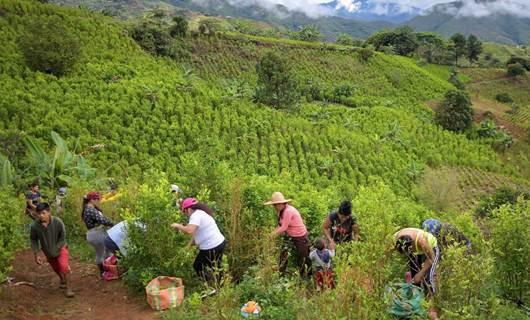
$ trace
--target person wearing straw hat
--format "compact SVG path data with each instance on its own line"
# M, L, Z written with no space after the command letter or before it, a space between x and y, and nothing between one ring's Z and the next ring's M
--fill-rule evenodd
M292 200L290 199L286 199L281 192L274 192L271 197L271 201L266 202L265 205L272 205L276 212L278 219L278 225L273 233L273 237L275 237L286 232L287 234L286 238L294 245L298 255L298 261L301 275L307 275L311 270L311 263L309 257L309 242L307 229L298 210L289 204ZM280 254L280 272L285 273L287 267L289 248L284 248Z

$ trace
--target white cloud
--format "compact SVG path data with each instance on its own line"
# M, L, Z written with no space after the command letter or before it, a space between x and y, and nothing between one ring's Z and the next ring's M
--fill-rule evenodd
M449 10L448 13L461 16L471 16L480 17L490 15L496 13L508 13L518 15L516 16L530 17L530 0L504 0L488 1L481 3L476 3L475 0L462 0L465 5L458 10L454 9ZM319 4L333 1L331 0L227 0L234 5L256 5L274 11L277 4L281 4L291 10L301 11L312 17L326 16L332 14L331 10L320 7ZM400 12L408 12L414 7L421 9L427 9L437 4L452 2L456 0L368 0L376 4L372 13L381 14L387 14L390 8L387 3L394 3L400 6ZM354 12L360 9L361 1L367 0L338 0L337 9L343 8L350 12ZM192 0L199 3L203 0Z
M463 7L458 10L456 14L459 16L466 16L481 17L488 16L492 14L501 13L506 13L511 14L522 17L530 17L530 0L518 0L514 1L510 0L501 0L493 2L476 3L475 1L471 0L466 0Z

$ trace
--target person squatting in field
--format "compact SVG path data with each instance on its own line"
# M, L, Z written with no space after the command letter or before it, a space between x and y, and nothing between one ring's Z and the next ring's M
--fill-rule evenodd
M277 215L278 226L271 235L274 238L279 235L286 233L285 242L287 246L283 248L280 254L280 272L285 273L287 266L290 248L294 246L298 255L298 262L300 269L300 275L305 276L311 272L311 263L309 257L309 242L307 229L298 210L289 204L292 199L285 199L282 193L278 192L274 192L271 197L271 201L266 202L265 205L272 205L274 208Z
M105 247L105 238L107 234L103 226L107 226L111 227L114 225L110 219L104 216L99 206L99 202L101 199L101 195L97 192L92 191L86 194L83 199L83 209L81 215L82 219L85 224L87 229L86 238L89 243L94 247L96 255L96 263L100 271L100 275L104 273L103 265L103 261L108 257L112 255L112 252Z
M38 254L41 249L52 268L60 278L60 288L65 289L64 293L67 298L75 297L68 283L68 273L70 272L69 261L69 254L66 242L66 233L64 225L61 219L51 215L51 209L48 203L39 203L36 207L36 215L37 219L32 223L30 234L31 247L35 258L35 262L41 266L44 262L43 258Z
M182 211L189 219L188 224L184 225L175 222L171 226L174 230L183 232L192 235L192 239L195 244L199 248L199 252L194 262L193 266L198 276L212 286L219 282L222 276L222 258L226 244L225 236L221 233L213 216L213 210L204 204L199 202L193 198L187 198L182 201L181 207Z
M427 219L422 224L422 229L432 234L437 238L440 248L444 249L450 246L459 245L464 245L467 247L466 254L471 254L472 246L471 241L454 226L446 222L442 222L438 220L434 219Z
M357 224L357 220L352 214L352 202L347 200L341 203L338 209L331 212L325 219L322 226L323 232L330 244L334 246L337 244L352 241L360 241L360 232L359 225Z
M438 242L435 236L421 229L413 228L406 228L399 231L394 234L395 242L394 246L397 251L407 257L410 270L412 277L412 283L416 285L421 285L427 293L427 297L432 299L436 292L437 283L436 270L440 257L440 250L438 246ZM437 312L433 305L429 311L432 319L437 319Z

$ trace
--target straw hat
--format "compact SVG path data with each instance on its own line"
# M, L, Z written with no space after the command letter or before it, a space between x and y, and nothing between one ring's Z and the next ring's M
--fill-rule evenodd
M272 195L271 200L263 204L266 205L270 205L287 203L293 200L291 199L285 199L282 193L280 192L274 192Z

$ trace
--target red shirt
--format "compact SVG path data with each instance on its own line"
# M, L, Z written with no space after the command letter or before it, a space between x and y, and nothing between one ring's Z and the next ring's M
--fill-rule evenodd
M276 234L280 234L286 231L290 237L301 237L307 235L307 230L304 224L301 216L297 209L287 204L286 207L281 214L281 218L279 222L279 225L276 230Z

